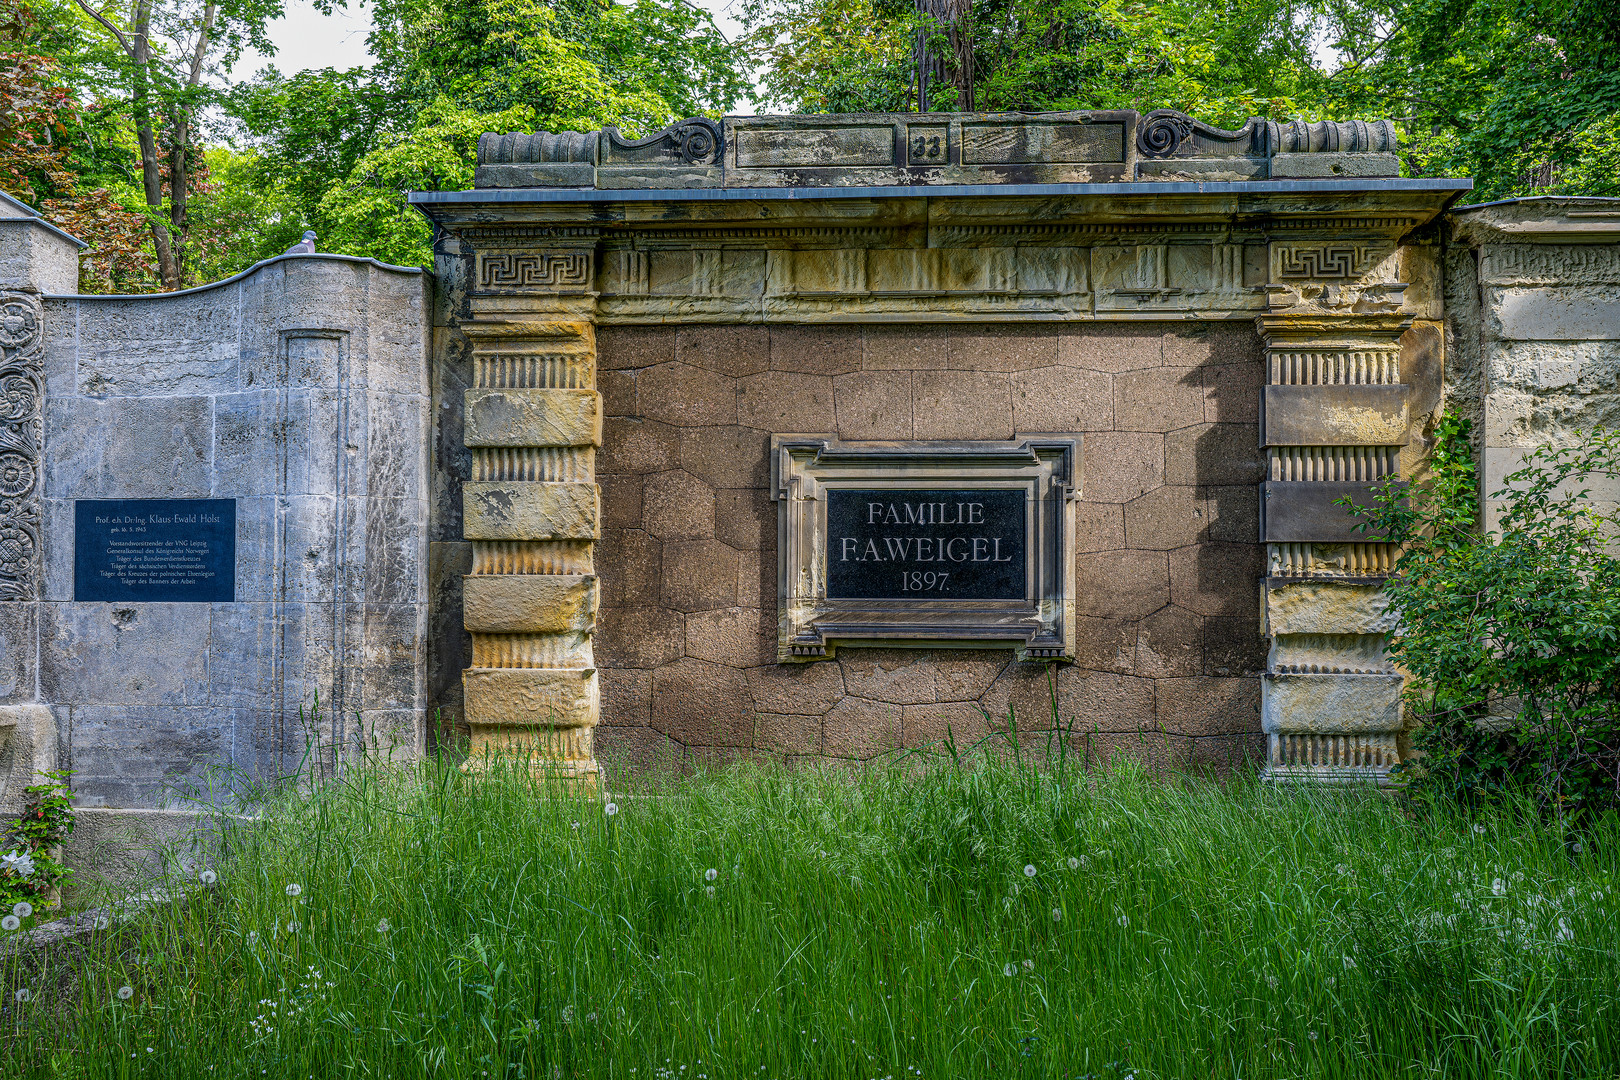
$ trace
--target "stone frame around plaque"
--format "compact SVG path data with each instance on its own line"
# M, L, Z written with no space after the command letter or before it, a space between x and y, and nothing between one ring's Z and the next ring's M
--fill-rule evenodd
M1082 450L1080 435L1031 434L1009 441L952 441L854 442L814 436L776 435L772 438L771 498L778 503L778 662L805 662L832 657L839 646L1012 648L1022 660L1072 660L1074 656L1074 535ZM829 599L828 589L827 491L842 488L917 490L1013 488L1026 492L1026 591L1022 599Z

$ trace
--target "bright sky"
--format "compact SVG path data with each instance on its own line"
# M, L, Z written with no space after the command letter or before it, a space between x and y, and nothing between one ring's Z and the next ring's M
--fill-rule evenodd
M359 0L351 0L348 9L339 8L332 16L323 15L307 0L286 0L285 17L271 25L270 36L278 50L273 58L252 51L246 52L231 73L234 80L247 79L272 62L285 74L312 68L368 66L373 62L366 52L365 38L371 26L371 11ZM734 39L741 31L739 24L725 12L732 0L694 0L695 4L710 11L723 33Z

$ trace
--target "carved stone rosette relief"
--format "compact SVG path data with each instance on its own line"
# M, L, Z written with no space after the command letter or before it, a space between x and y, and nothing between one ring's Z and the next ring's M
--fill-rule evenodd
M40 349L43 338L43 310L38 300L28 294L0 292L0 601L37 600L40 527L39 483L43 430L42 408L44 392Z

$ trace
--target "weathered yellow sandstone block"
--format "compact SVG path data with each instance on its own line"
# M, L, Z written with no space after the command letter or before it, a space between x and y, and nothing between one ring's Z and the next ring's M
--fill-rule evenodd
M506 540L595 539L599 536L600 501L597 485L586 482L505 482L470 482L463 485L464 505L463 535L469 540Z
M510 389L476 388L465 390L465 444L470 447L564 447L601 445L602 421L599 394L593 390L559 389Z
M593 629L598 603L598 583L596 577L580 575L475 575L464 578L464 626L469 631L487 633L561 632Z
M1383 675L1359 674L1267 674L1262 681L1262 729L1270 734L1289 733L1338 735L1401 731L1403 723L1402 698L1403 677L1397 674Z
M1263 633L1272 636L1290 634L1387 634L1395 628L1396 614L1390 610L1387 596L1379 585L1303 581L1268 585L1263 594Z
M468 668L463 675L465 697L464 708L466 722L475 729L496 726L522 726L538 728L572 728L594 726L600 705L596 669Z

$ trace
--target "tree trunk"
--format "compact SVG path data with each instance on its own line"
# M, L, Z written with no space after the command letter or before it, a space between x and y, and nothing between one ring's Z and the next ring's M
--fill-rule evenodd
M149 69L152 59L149 38L151 12L149 0L138 0L134 13L131 57L134 62L132 94L132 108L141 158L143 185L147 206L156 214L162 213L164 201L161 163L154 133L150 93ZM151 227L159 271L164 287L169 290L180 288L179 266L174 253L170 228L161 221L152 220Z
M925 25L918 33L916 47L918 111L928 112L931 106L969 112L975 109L974 64L970 34L961 26L971 10L971 0L913 0L919 14L931 17L933 25ZM939 30L946 32L948 54L929 49L929 35Z

